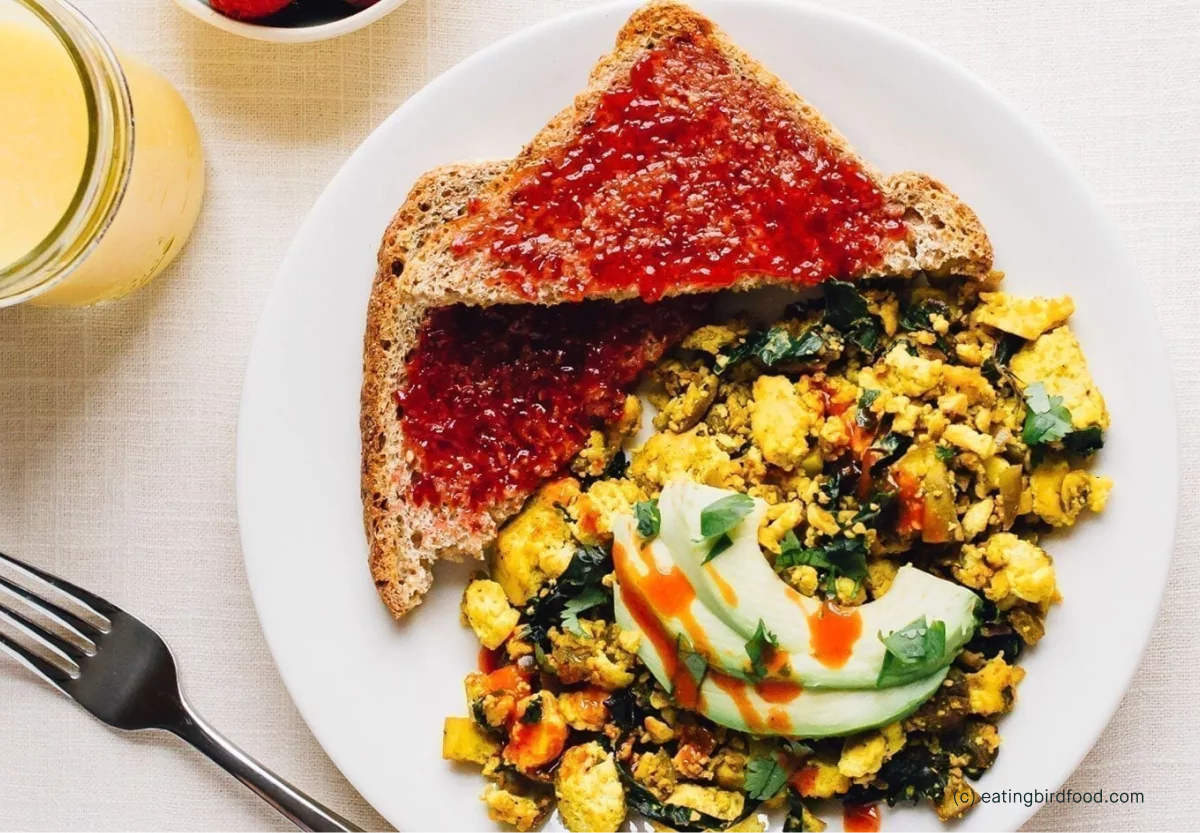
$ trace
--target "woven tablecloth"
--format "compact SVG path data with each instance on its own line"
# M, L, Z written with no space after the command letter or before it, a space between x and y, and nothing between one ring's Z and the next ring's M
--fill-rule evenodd
M163 0L78 0L113 42L158 68L177 85L197 116L208 161L209 190L198 228L187 250L153 286L122 302L86 311L0 310L0 546L111 597L157 626L183 660L185 689L203 715L271 767L367 828L386 826L329 762L289 699L261 636L241 564L234 505L235 424L244 369L260 311L283 253L305 213L342 162L379 122L428 81L480 47L528 24L584 4L581 0L413 0L374 26L336 41L290 48L247 41L210 28ZM847 0L831 4L918 38L969 68L1040 123L1089 181L1120 225L1153 297L1172 360L1181 425L1183 498L1170 588L1149 650L1121 710L1069 784L1076 789L1139 790L1147 797L1141 806L1054 806L1037 813L1029 829L1196 829L1200 815L1200 562L1200 514L1193 496L1200 488L1200 282L1194 273L1200 260L1200 4L1193 0L989 0ZM0 829L289 829L279 816L182 743L157 735L129 736L106 729L14 664L0 657ZM1130 553L1128 580L1137 581L1137 553Z

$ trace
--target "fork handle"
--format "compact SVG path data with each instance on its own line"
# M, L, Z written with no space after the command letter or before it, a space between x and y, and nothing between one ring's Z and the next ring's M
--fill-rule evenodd
M182 718L177 724L164 727L189 743L224 769L302 830L309 831L353 831L361 833L361 829L295 788L260 764L209 725L185 701Z

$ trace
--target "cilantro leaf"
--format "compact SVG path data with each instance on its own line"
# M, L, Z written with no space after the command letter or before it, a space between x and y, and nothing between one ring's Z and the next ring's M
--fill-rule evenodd
M677 655L684 666L698 685L703 682L708 673L709 665L705 656L695 650L692 644L684 634L679 634L676 645Z
M661 516L657 499L637 502L634 506L634 513L637 520L637 532L644 538L651 538L658 535L661 525Z
M866 554L866 546L862 538L839 535L830 541L824 548L824 556L833 570L840 576L846 577L858 582L864 581L867 575Z
M756 630L749 641L744 644L747 655L751 661L751 676L756 679L760 679L766 676L767 672L766 665L770 651L778 646L778 641L775 634L766 629L764 621L760 619Z
M1026 388L1023 395L1026 401L1026 413L1022 434L1022 438L1026 445L1031 447L1040 444L1048 444L1062 439L1072 431L1071 415L1068 409L1062 405L1063 399L1059 396L1050 396L1042 382L1036 382Z
M956 456L957 452L953 447L941 445L940 444L935 447L935 455L938 460L944 462L948 462Z
M565 630L577 636L585 636L585 632L579 622L579 615L584 612L608 600L608 594L596 586L586 588L577 596L566 601L561 614L562 624Z
M787 774L774 753L763 756L755 756L747 763L744 788L749 797L756 800L766 800L777 794L783 787L787 779Z
M849 578L858 584L864 581L867 575L865 542L859 537L837 536L822 548L804 548L793 532L789 531L781 541L781 551L775 562L777 569L799 566L811 566L819 570L827 571L826 586L831 588L839 577Z
M929 624L923 615L887 636L880 633L879 638L887 648L876 686L883 687L899 685L930 674L941 666L946 644L946 632L945 623L939 619Z
M700 516L701 526L701 535L705 538L712 538L732 530L751 512L754 506L753 499L746 494L734 493L719 499L703 509Z
M713 541L710 550L702 561L702 565L707 563L728 549L732 544L732 540L727 533L720 533Z
M818 569L829 569L831 565L825 558L822 550L815 548L806 548L801 545L794 531L789 530L780 542L780 553L775 562L777 568L786 568L798 566L812 566Z

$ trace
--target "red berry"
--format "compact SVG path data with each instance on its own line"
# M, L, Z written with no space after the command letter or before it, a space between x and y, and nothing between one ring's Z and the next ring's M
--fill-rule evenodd
M209 0L210 7L228 17L243 20L252 20L265 17L279 11L290 4L291 0Z

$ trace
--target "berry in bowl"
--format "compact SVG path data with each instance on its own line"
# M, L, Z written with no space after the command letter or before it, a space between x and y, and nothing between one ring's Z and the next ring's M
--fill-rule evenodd
M359 29L378 19L403 4L406 0L175 0L178 5L193 15L223 30L252 39L290 43L311 42L333 38Z

